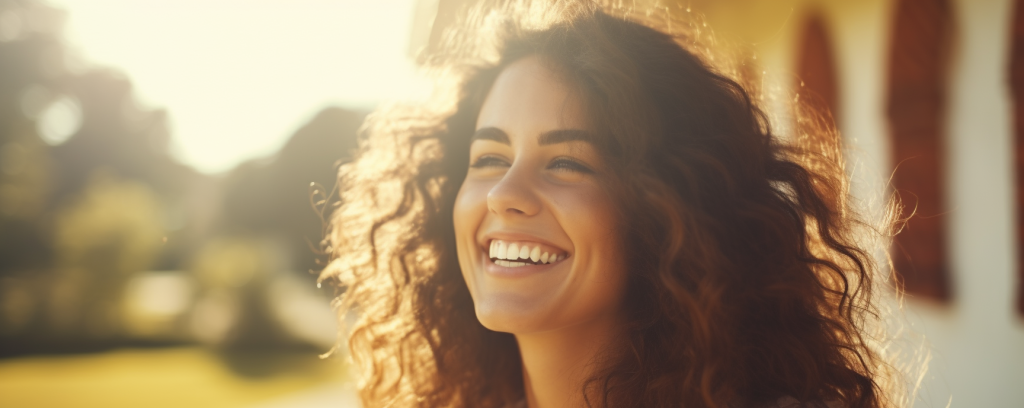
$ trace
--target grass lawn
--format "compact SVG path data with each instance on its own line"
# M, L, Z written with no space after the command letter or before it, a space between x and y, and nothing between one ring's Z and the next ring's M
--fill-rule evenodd
M38 356L0 360L0 408L151 407L229 408L251 406L316 387L345 380L344 367L337 359L320 360L314 353L279 353L255 352L227 355L200 348L169 348L165 349L131 349L84 355Z

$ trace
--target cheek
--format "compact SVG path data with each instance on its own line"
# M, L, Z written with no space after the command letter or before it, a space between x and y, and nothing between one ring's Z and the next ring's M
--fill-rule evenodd
M456 246L459 262L463 272L468 271L471 263L472 254L476 249L476 235L487 212L486 196L488 191L486 186L466 180L460 188L455 200L453 212L453 221L456 238Z
M609 194L595 187L587 189L580 189L558 194L554 201L554 206L560 209L560 223L576 245L580 246L579 250L590 252L597 249L614 249L614 253L607 253L602 255L616 255L620 250L618 233L619 225L616 209Z
M473 239L481 221L487 210L486 198L487 190L481 183L477 183L467 180L461 186L455 200L453 211L453 218L456 235L461 246L463 238Z
M558 205L561 209L562 226L573 241L578 258L575 265L579 274L574 277L576 289L575 298L585 309L596 312L619 309L621 300L624 295L628 271L625 259L625 250L619 230L618 212L610 195L600 189L587 190L559 196Z

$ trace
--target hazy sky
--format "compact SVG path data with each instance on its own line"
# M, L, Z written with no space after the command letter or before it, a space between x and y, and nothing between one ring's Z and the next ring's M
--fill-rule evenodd
M172 153L182 161L204 172L222 172L249 158L267 155L275 151L295 129L328 104L368 109L380 102L426 92L422 80L417 80L407 51L415 0L50 0L51 4L69 11L65 38L91 64L114 67L127 75L134 84L137 96L146 106L166 108L170 114L173 138Z

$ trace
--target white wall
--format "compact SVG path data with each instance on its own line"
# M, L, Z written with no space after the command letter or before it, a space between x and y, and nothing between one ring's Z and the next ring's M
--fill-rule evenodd
M930 368L925 374L914 407L1024 407L1024 318L1014 311L1017 281L1013 139L1013 121L1008 85L1008 55L1013 5L1011 0L952 0L955 17L955 47L950 78L947 135L949 244L954 301L945 306L907 296L900 319L907 332L894 350L909 358L922 352L922 340L931 354ZM853 171L855 193L878 209L887 192L886 183L892 171L885 108L890 29L894 5L892 0L785 0L771 1L737 0L698 3L713 28L724 39L746 41L760 53L760 60L777 89L792 86L795 46L804 14L813 7L823 11L831 26L841 96L840 128L851 145L849 156Z
M954 2L957 40L951 73L948 127L949 200L953 207L949 217L952 276L956 299L949 307L940 307L908 301L908 317L932 344L935 358L922 395L923 406L942 406L952 397L952 407L1024 407L1024 323L1013 307L1017 283L1014 180L1013 173L1013 122L1007 77L1012 2L1008 0L958 0Z

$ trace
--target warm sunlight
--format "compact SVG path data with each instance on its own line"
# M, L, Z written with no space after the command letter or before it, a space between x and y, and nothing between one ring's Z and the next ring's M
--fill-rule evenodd
M212 0L50 0L53 5L67 10L65 37L88 64L113 67L129 77L144 105L169 110L173 153L181 161L207 173L226 171L241 161L274 153L294 130L327 104L370 111L377 103L421 92L424 86L416 81L409 49L410 32L415 0L308 0L286 1Z

